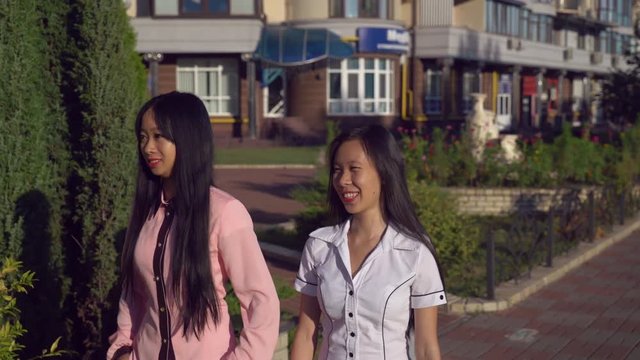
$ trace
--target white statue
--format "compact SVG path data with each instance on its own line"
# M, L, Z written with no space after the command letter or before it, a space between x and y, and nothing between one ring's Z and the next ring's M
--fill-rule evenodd
M481 93L473 93L471 96L474 102L473 111L468 115L466 120L467 124L467 129L471 132L472 146L472 152L477 161L481 160L487 141L495 135L496 130L492 130L493 120L490 113L489 115L483 106L486 95Z
M523 156L521 151L518 149L516 139L517 141L518 136L509 134L510 135L503 135L500 143L502 151L502 158L508 163L518 162L521 161Z
M473 111L468 115L466 120L467 124L467 129L471 132L472 146L472 152L474 157L477 161L481 161L487 141L500 138L499 130L494 112L484 109L483 105L486 95L481 93L473 93L472 96L474 103ZM518 161L522 158L522 154L517 148L517 142L516 144L517 135L504 135L500 142L502 153L502 158L508 162Z

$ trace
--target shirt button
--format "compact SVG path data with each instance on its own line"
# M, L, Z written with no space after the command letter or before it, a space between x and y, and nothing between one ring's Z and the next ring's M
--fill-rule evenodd
M349 355L349 357L353 357L354 356L352 352L350 352Z
M162 248L162 243L161 242L159 243L158 244L159 249L161 246Z
M162 312L166 311L165 310L165 307L161 307L160 310Z
M157 276L153 279L156 281L159 281L160 280L159 276Z
M355 333L353 332L351 332L350 335L351 337L355 337Z
M167 339L163 339L163 341L162 339L163 343L167 343Z
M349 293L349 295L353 295L353 290L350 290Z
M353 317L353 313L350 312L348 315L349 317Z

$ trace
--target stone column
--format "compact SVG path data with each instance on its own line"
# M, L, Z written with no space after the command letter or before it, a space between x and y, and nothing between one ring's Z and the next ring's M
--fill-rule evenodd
M540 128L541 122L544 119L541 119L542 107L542 95L544 88L544 79L545 69L539 69L539 70L536 76L537 81L536 84L537 93L536 94L536 107L535 105L536 113L534 119L534 128Z
M521 127L521 112L522 82L521 78L522 66L514 66L512 69L512 101L511 105L512 109L512 128L515 130L519 130Z
M449 58L441 59L442 71L442 120L448 120L450 114L453 108L453 104L452 100L453 98L451 82L451 71L453 64L453 59Z
M564 108L565 106L564 91L566 74L567 74L566 70L559 71L558 84L558 103L557 105L559 113L560 125L564 125L566 118L566 112Z

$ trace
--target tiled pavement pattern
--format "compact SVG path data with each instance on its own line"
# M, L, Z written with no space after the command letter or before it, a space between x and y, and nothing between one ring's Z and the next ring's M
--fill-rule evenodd
M611 247L554 283L544 288L511 309L500 312L461 317L447 316L448 326L445 330L440 326L441 349L444 359L640 359L640 257L637 252L640 247L640 231L636 231L627 238Z

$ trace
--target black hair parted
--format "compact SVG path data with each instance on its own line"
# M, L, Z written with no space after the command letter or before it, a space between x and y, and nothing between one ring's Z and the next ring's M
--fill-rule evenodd
M161 135L174 143L176 148L176 157L172 174L172 180L175 185L175 195L170 201L174 214L174 222L171 277L173 286L171 290L180 309L183 326L183 333L185 337L192 333L197 337L205 328L210 317L216 326L220 320L218 300L214 288L209 253L210 188L213 184L213 137L207 109L198 97L190 93L171 92L153 98L143 105L137 114L135 126L136 135L140 133L144 116L153 116ZM138 145L138 171L136 188L132 212L124 246L121 265L124 290L133 293L134 281L134 251L140 231L146 221L154 215L161 204L162 179L150 172Z
M359 140L366 154L374 165L381 182L381 189L380 204L384 220L396 227L398 231L425 244L437 260L435 249L424 227L416 214L409 192L406 178L403 154L396 140L390 132L383 125L373 124L354 128L341 133L331 143L329 149L329 185L327 195L330 216L336 221L340 223L345 221L351 216L346 210L333 186L334 166L337 152L341 145L350 140Z

